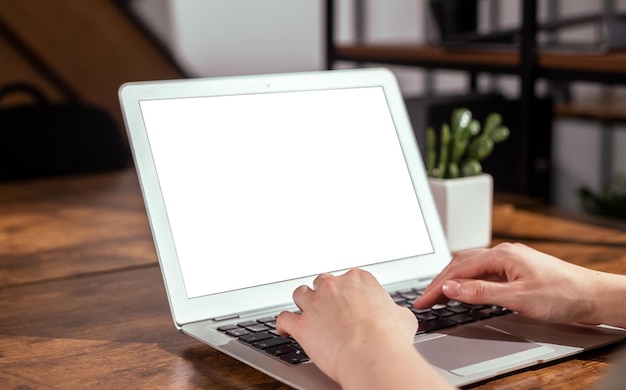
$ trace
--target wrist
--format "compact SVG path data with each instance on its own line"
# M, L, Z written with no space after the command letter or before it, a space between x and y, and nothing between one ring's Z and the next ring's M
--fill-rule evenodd
M400 379L393 372L396 368L394 364L402 365L408 362L414 362L414 357L410 355L415 352L407 350L406 343L400 345L394 341L385 340L384 345L378 346L371 342L364 348L355 349L347 348L343 352L338 369L339 381L343 389L391 388L389 380L391 378ZM393 388L401 388L394 385ZM386 386L381 386L386 382ZM412 368L408 368L409 372Z
M423 388L448 388L452 387L416 350L412 343L402 339L397 338L393 340L385 340L385 345L378 345L368 342L367 353L362 347L360 351L352 351L349 358L343 353L342 367L338 367L339 381L343 389L377 389L382 388L405 389L414 389L417 383L426 386Z
M593 306L593 313L586 322L596 324L602 324L620 327L626 327L626 307L623 303L626 296L626 276L607 273L602 272L598 272L592 298Z

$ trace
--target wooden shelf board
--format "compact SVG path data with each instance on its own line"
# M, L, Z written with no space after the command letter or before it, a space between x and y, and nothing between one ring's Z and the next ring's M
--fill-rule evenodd
M442 47L429 45L397 45L373 45L336 46L334 52L338 60L344 60L365 62L402 64L418 66L447 67L459 69L481 66L501 68L504 72L517 73L519 65L519 56L515 48L508 50L448 50ZM564 70L573 72L626 74L626 51L608 53L550 52L539 52L538 64L539 68L552 71Z
M506 68L510 71L515 71L518 66L518 55L513 50L509 52L494 52L490 51L478 52L456 52L452 53L439 46L409 45L359 45L355 46L337 46L334 51L338 60L347 60L363 62L404 64L418 66L439 66L446 65L452 68L461 68L474 65L496 66Z
M574 118L580 118L600 121L613 122L622 122L626 123L626 108L623 104L619 104L619 99L600 99L598 100L587 100L556 104L554 112L556 116Z

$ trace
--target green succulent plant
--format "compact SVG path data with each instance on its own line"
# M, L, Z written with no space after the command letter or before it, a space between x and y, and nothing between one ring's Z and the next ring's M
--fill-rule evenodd
M578 195L581 202L582 209L588 213L608 217L626 220L626 174L622 173L616 175L613 182L610 186L605 186L596 193L587 187L581 187L578 191Z
M481 123L473 117L471 111L465 108L458 108L452 112L450 124L443 124L440 129L439 140L433 127L429 127L426 132L426 164L427 172L430 177L443 178L456 178L476 175L482 172L481 161L488 157L492 152L495 144L506 140L509 136L510 130L502 124L502 116L497 113L491 113L486 117L481 133Z

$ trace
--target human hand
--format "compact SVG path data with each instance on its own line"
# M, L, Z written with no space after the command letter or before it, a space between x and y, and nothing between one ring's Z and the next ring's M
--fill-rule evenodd
M277 330L282 334L288 334L294 337L303 347L310 358L317 364L319 368L336 381L342 383L344 374L358 370L358 359L377 359L381 349L402 345L411 346L418 326L416 318L408 309L395 304L389 295L370 273L359 269L353 269L340 276L321 274L313 281L313 289L303 285L293 292L293 300L300 309L302 314L283 312L277 318ZM379 345L377 336L384 337L384 346Z
M542 320L556 322L568 322L597 323L601 322L595 291L602 288L602 273L571 264L521 244L504 243L490 249L476 249L457 254L446 268L433 280L424 293L413 305L417 308L424 308L452 299L471 304L493 304L505 307L526 316Z
M411 311L394 303L388 292L378 283L372 274L360 269L353 269L340 276L321 274L313 281L313 289L303 285L294 291L292 298L303 314L284 312L279 315L276 323L277 329L281 334L293 336L302 346L308 355L317 366L345 389L385 388L402 389L413 389L418 384L426 388L452 388L435 369L425 361L413 346L412 342L418 326L416 318Z

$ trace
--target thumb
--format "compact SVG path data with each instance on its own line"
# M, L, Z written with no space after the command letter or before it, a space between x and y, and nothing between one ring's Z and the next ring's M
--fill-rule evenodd
M501 283L484 281L485 280L466 280L456 279L445 281L442 286L442 291L448 298L462 302L472 304L493 304L507 307L505 302L507 297L506 286Z

